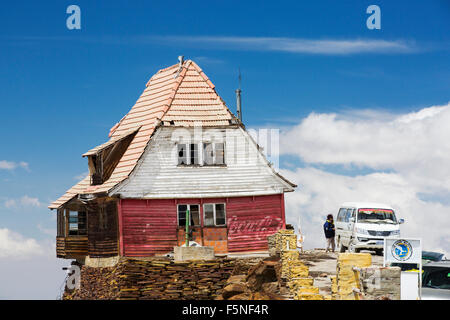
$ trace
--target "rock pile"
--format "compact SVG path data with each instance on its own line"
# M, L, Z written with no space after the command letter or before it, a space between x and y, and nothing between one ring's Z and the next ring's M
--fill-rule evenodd
M284 300L283 290L280 286L277 269L280 263L278 259L264 259L249 269L247 274L233 275L228 279L221 295L216 298L218 300Z
M207 261L175 262L167 258L162 258L147 260L127 259L123 257L115 267L105 268L92 268L83 266L81 273L81 288L72 292L66 291L62 299L118 299L123 300L160 299L175 299L180 300L193 299L197 300L212 299L221 294L227 280L233 272L235 259L218 259Z
M279 276L281 286L288 286L292 299L303 300L324 300L323 296L319 294L319 288L314 285L314 279L309 276L309 269L300 259L299 251L296 248L296 235L294 234L294 230L280 230L268 239L269 245L269 254L280 257L280 265Z

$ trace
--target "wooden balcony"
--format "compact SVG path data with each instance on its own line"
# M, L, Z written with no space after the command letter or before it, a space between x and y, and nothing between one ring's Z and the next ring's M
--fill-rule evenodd
M83 257L88 255L88 236L71 236L69 237L56 237L56 253L58 258L66 258L66 259Z

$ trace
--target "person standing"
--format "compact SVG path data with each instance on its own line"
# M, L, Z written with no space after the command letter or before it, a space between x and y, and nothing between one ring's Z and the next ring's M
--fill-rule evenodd
M327 220L324 225L324 231L327 243L326 252L328 252L330 248L333 253L335 250L335 227L333 217L330 213L327 217Z

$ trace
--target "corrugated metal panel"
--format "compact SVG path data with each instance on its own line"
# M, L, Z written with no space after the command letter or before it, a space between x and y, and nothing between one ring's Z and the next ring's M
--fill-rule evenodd
M268 250L267 237L273 234L278 230L282 228L285 223L284 218L283 199L282 194L276 195L253 197L229 198L227 202L228 249L229 252L238 252L253 251Z
M123 185L112 191L112 194L118 194L123 198L190 198L195 197L202 198L215 197L278 194L288 191L293 191L293 187L280 178L267 164L265 159L251 141L248 133L238 127L225 129L213 128L203 128L203 137L214 137L214 141L225 141L225 158L226 166L184 167L177 166L177 157L175 139L181 132L179 128L161 127L155 133L150 144L135 170L128 180ZM182 128L183 132L189 132L188 137L182 139L189 139L194 136L194 129ZM195 142L201 142L203 138L199 137Z
M147 256L156 254L165 253L173 251L173 247L177 245L177 214L175 200L148 200L126 199L121 201L121 212L122 218L121 227L122 231L123 253L124 256Z

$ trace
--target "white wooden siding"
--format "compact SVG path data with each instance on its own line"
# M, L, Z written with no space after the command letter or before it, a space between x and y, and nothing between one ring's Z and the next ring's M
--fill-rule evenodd
M270 166L246 131L239 127L231 128L204 128L200 133L198 129L186 128L160 127L155 133L134 171L129 178L112 190L111 195L119 195L123 198L169 198L220 197L276 194L295 190L290 184L278 176ZM177 166L177 143L225 142L225 160L226 166ZM203 148L199 148L200 153Z

